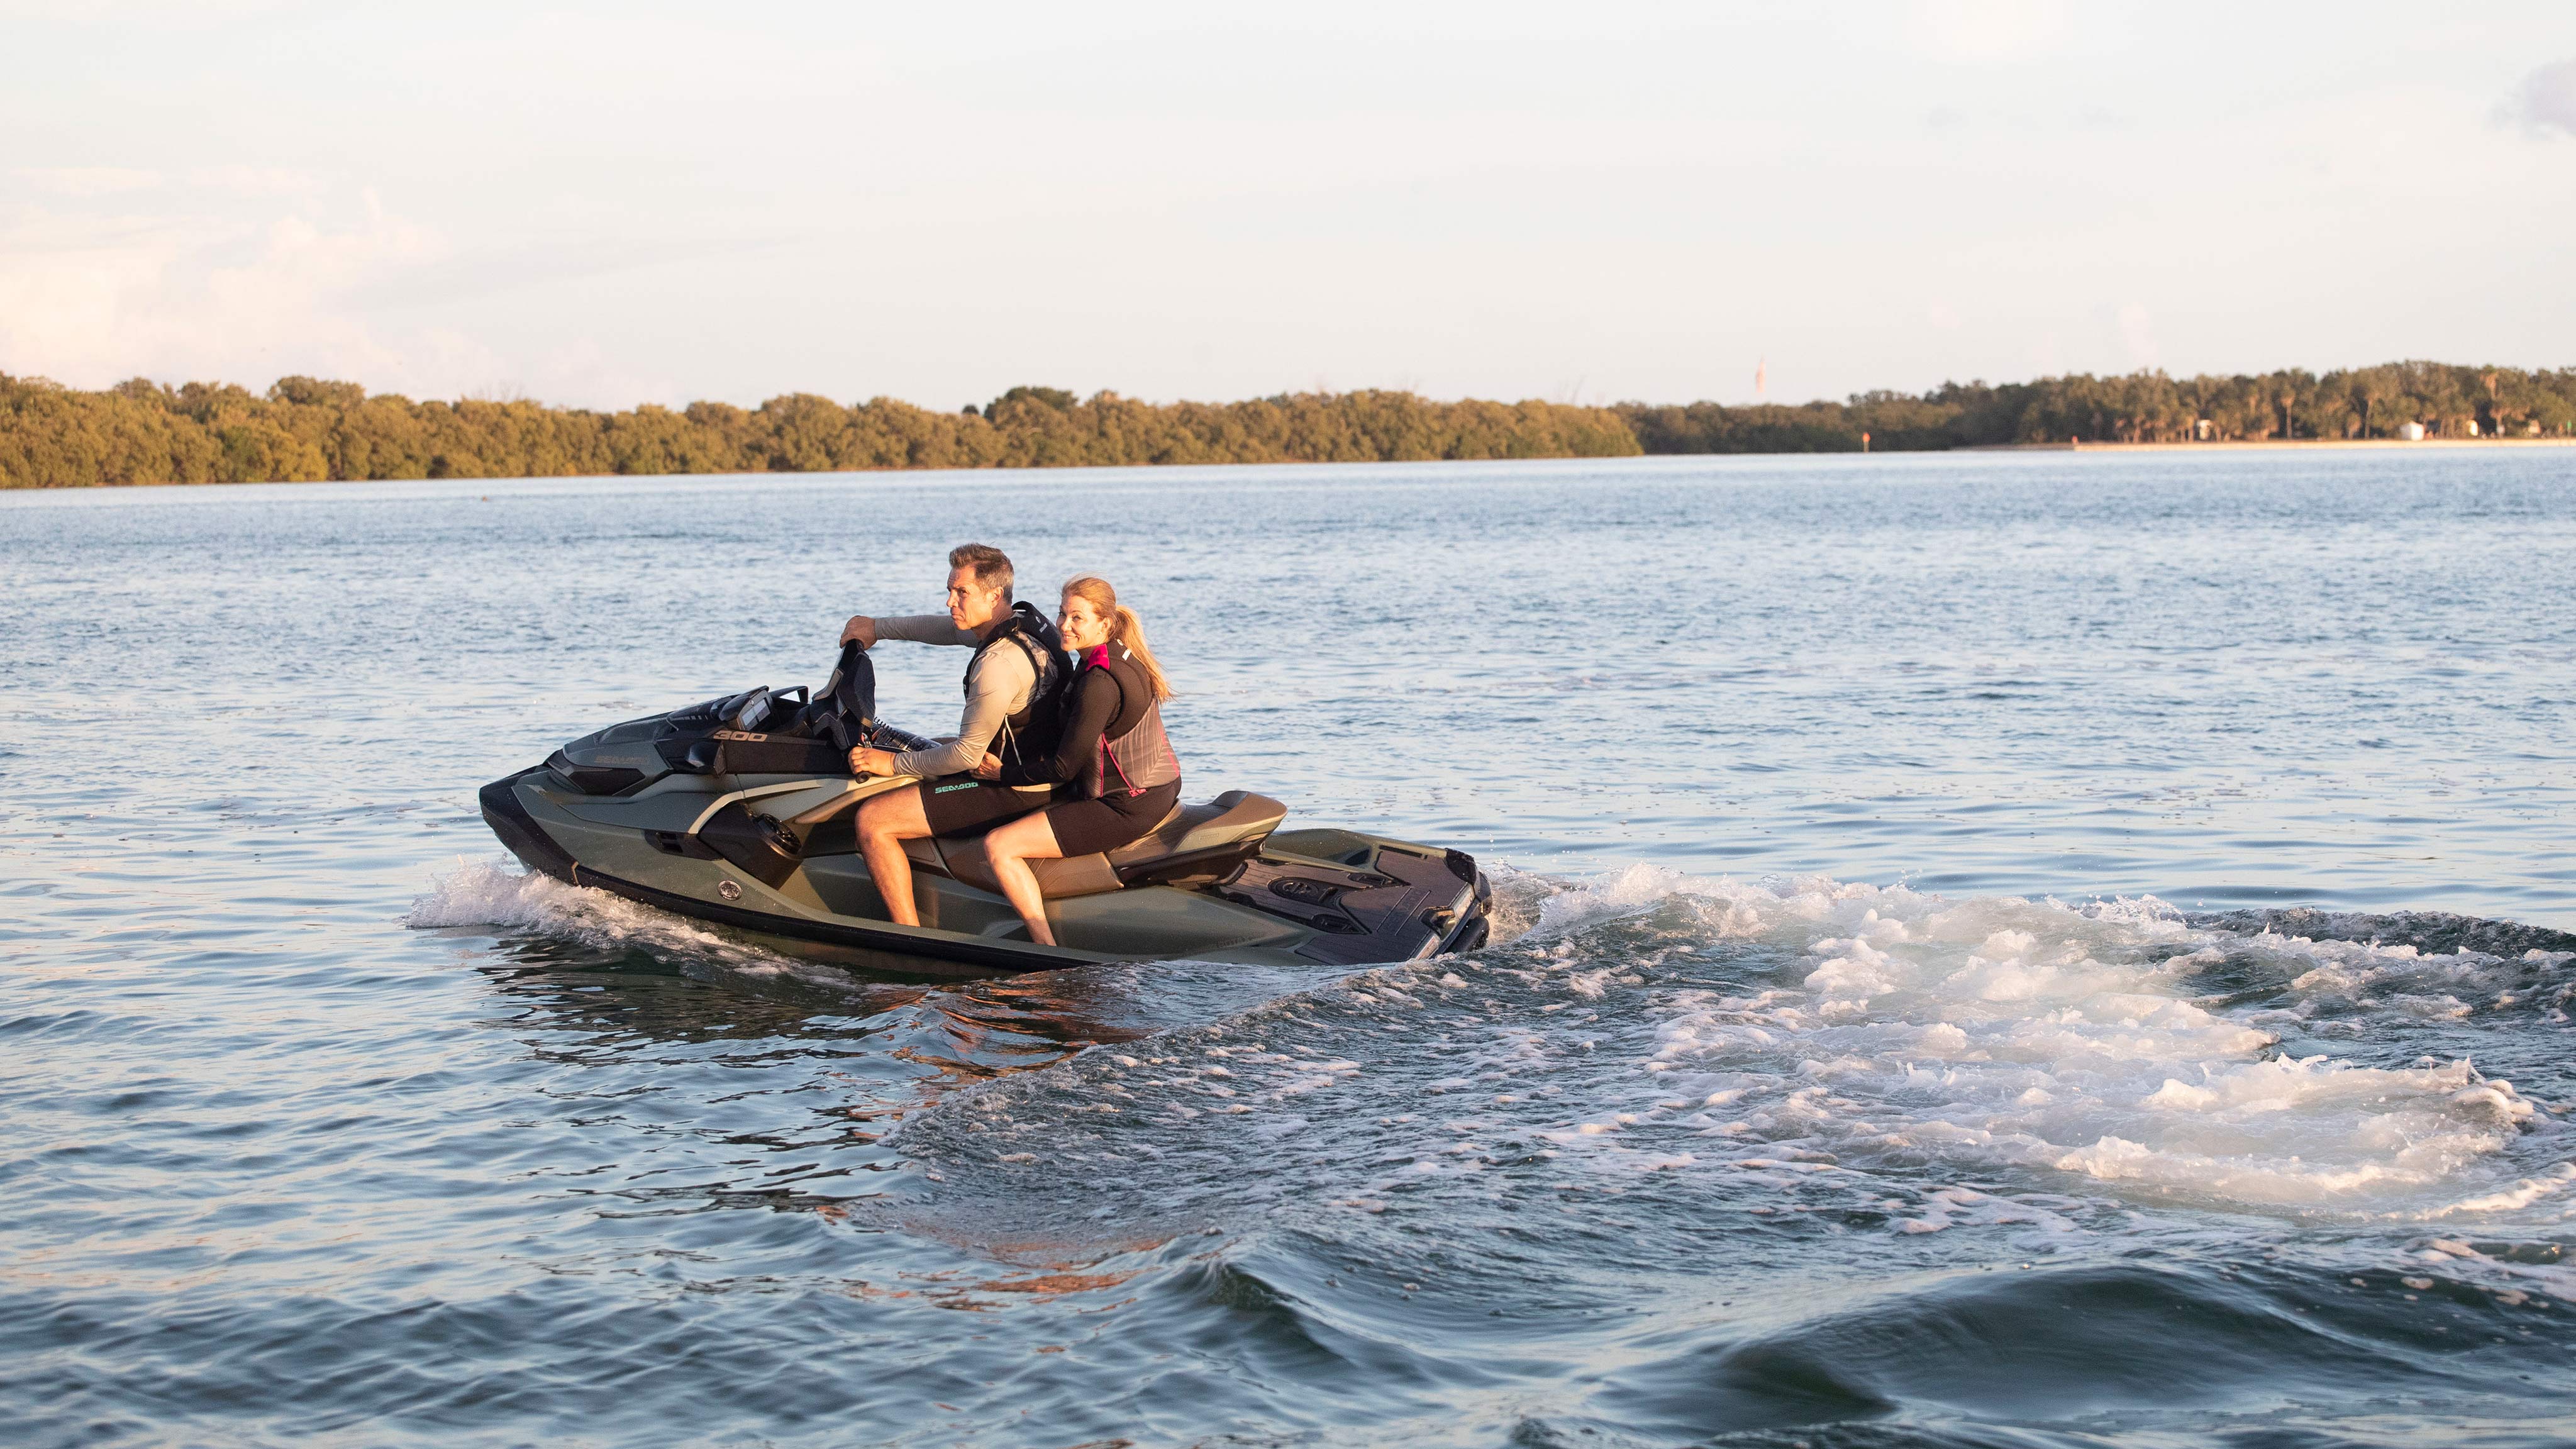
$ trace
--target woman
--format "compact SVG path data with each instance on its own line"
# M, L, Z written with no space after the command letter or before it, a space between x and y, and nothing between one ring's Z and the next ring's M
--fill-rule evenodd
M973 774L1008 785L1078 785L1075 795L991 830L983 844L995 876L1036 944L1056 945L1030 861L1106 852L1143 836L1168 815L1180 797L1180 768L1160 721L1159 703L1173 696L1133 610L1119 603L1109 583L1086 575L1064 585L1057 623L1065 648L1078 661L1061 742L1053 756L1007 766L988 753Z

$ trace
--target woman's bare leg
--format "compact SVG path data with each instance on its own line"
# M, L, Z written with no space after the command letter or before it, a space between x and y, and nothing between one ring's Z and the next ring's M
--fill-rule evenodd
M1044 809L997 827L984 837L984 850L1004 895L1021 916L1032 940L1040 945L1057 945L1045 916L1043 896L1027 861L1037 859L1059 859L1063 855Z
M872 879L894 923L909 926L919 926L912 887L912 873L902 842L911 838L926 838L932 834L924 812L920 787L915 785L872 797L859 805L856 823L862 849Z

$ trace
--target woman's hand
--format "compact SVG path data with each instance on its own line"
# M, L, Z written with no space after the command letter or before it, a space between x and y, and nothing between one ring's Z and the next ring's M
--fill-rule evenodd
M1001 770L1001 762L995 754L988 752L982 758L971 770L971 774L977 779L990 781L997 780Z
M849 756L851 772L854 777L878 775L892 775L898 773L895 756L889 751L863 746L851 750Z

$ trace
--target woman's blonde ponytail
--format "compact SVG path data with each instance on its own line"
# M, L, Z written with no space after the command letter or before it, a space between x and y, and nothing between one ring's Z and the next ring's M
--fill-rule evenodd
M1114 637L1125 646L1149 681L1155 698L1158 702L1172 699L1174 693L1165 674L1148 646L1141 621L1133 609L1123 604L1115 605Z

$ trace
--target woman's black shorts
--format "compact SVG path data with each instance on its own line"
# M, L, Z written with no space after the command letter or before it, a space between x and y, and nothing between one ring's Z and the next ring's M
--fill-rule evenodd
M1168 815L1180 796L1179 781L1147 788L1140 795L1130 796L1118 790L1103 798L1060 801L1047 807L1047 816L1061 854L1067 858L1115 849L1148 833Z
M1025 790L960 775L926 780L919 786L925 818L933 835L955 837L980 835L995 826L1046 805L1054 797L1047 790Z

